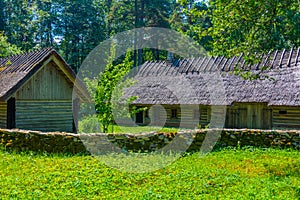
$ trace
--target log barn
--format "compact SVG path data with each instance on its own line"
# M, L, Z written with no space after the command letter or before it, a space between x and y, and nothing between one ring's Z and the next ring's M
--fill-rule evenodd
M148 110L137 113L133 116L134 121L140 125L155 124L165 120L164 126L169 126L178 127L181 121L186 122L182 126L191 127L203 127L211 125L212 116L216 117L225 115L224 124L220 118L221 123L227 128L275 129L300 129L300 65L299 58L300 48L294 49L278 51L263 55L259 63L250 65L245 62L242 55L230 58L220 57L201 57L190 59L172 60L167 61L147 62L141 66L138 72L134 77L136 84L125 90L125 97L136 96L137 98L132 104L138 107L147 107ZM214 78L207 78L214 74L220 74L221 85L224 89L224 100L220 101L216 100L211 100L217 96L212 97L212 91L218 91L219 83L214 83ZM245 79L240 75L236 74L235 66L241 69L247 74L251 73L253 77L260 77L253 80ZM189 110L182 107L192 107Z
M72 96L74 84L76 79L76 75L59 54L52 48L46 48L44 49L10 57L0 59L0 128L16 128L28 130L76 132L73 117L73 110L79 102L80 96L73 98Z

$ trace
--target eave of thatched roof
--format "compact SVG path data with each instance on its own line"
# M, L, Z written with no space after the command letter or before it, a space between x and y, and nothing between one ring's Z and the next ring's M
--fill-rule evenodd
M138 73L134 77L136 84L125 90L125 97L134 96L138 97L133 104L189 104L212 105L230 105L236 102L263 102L270 105L300 106L300 74L299 49L295 50L294 49L288 50L278 51L264 55L260 63L252 65L246 65L242 55L231 58L217 57L206 57L190 59L184 59L171 62L164 61L158 62L148 62L141 66ZM253 73L269 77L268 79L246 80L232 73L235 66ZM261 70L265 65L268 69L264 71Z

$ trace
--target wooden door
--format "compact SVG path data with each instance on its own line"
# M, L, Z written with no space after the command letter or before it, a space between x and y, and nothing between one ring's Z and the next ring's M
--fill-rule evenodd
M228 128L246 128L247 126L247 109L245 108L231 108L227 110L226 120L225 127Z
M248 128L247 126L248 118L247 113L247 109L245 108L239 108L238 110L238 114L235 116L237 117L236 122L237 122L236 127L239 128Z

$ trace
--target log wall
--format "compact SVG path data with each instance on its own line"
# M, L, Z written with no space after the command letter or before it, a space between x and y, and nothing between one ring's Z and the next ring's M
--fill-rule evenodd
M148 107L149 111L148 118L144 112L144 123L139 125L148 125L150 124L154 126L163 126L178 127L180 126L188 128L194 128L199 126L200 124L202 128L209 124L209 118L210 120L209 111L209 106L189 105L160 105L156 106L148 105L137 105L143 107ZM176 110L178 116L174 117L172 116L172 110Z
M29 130L52 131L72 132L73 124L72 101L57 101L30 101L20 100L16 102L16 127L22 129Z
M272 117L273 129L299 129L300 127L300 108L298 107L277 106L275 106L273 107L272 108Z
M226 111L226 116L224 128L236 128L240 129L244 128L255 129L300 129L300 107L284 106L267 106L267 103L236 103L231 106L227 106ZM180 126L181 121L186 122L181 127L194 128L199 125L203 128L208 125L211 125L212 116L216 122L221 122L216 126L212 126L213 128L222 126L224 113L225 111L223 106L199 106L199 120L195 119L195 106L189 105L164 105L159 109L153 109L149 116L151 118L145 119L145 125L147 125L151 122L156 122L152 125L161 124L163 119L167 119L163 125L167 126L176 127ZM177 118L172 118L172 109L177 109ZM151 107L151 105L147 105L147 107Z
M5 102L1 102L0 100L0 128L7 128L7 103Z

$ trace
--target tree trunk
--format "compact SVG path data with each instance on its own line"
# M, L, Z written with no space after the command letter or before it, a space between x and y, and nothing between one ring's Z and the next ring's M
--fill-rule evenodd
M4 0L0 0L0 31L4 31L5 29L5 16L4 12L5 6Z

